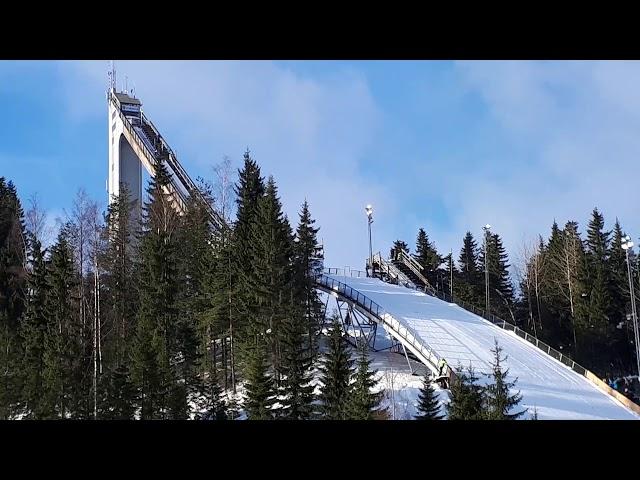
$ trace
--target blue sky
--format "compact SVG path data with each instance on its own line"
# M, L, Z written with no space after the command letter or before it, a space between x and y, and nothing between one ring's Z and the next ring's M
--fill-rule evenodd
M227 154L238 168L244 150L249 146L265 175L274 174L288 215L297 221L297 211L306 197L317 220L325 245L327 265L361 267L368 250L364 204L374 204L374 248L386 252L394 239L403 238L413 248L418 227L424 227L441 252L458 252L467 229L479 237L486 222L501 234L516 265L524 242L532 241L539 232L546 237L554 217L560 225L573 218L584 228L594 205L600 207L610 228L617 215L634 239L640 234L639 156L640 152L640 62L566 62L324 61L222 62L116 61L119 85L133 86L147 112L193 177L213 178L212 167ZM21 62L0 61L0 174L14 181L24 202L36 192L52 219L70 209L74 193L81 187L104 206L106 202L107 150L107 61Z

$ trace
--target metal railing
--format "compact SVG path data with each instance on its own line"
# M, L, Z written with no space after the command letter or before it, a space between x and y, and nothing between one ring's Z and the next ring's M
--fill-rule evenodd
M166 161L173 172L188 194L197 196L205 206L213 223L218 230L228 229L229 227L226 222L212 207L209 203L202 195L200 191L184 169L170 147L164 140L155 127L140 110L141 122L149 126L162 147L166 149L167 153ZM116 108L121 119L127 130L131 135L135 142L146 154L151 159L155 161L161 161L160 152L154 147L155 153L144 141L142 136L131 123L128 117L124 115L114 96L110 96L111 100ZM175 198L181 205L183 211L186 207L188 198L177 183L173 176L171 179L171 185Z
M395 266L392 262L385 260L379 251L373 257L373 263L378 265L380 269L380 273L386 274L389 278L394 278L398 283L408 287L409 288L417 289L418 288L412 280L403 272ZM374 266L370 266L371 269ZM373 268L371 271L373 272Z
M327 275L332 275L350 277L363 278L367 278L367 273L364 271L354 269L346 268L323 268L323 273Z
M135 128L118 107L118 114L126 129L130 134L136 144L146 155L146 156L155 161L157 156L152 152L142 139L140 135L136 132ZM174 198L181 203L181 207L184 209L186 205L186 198L182 191L175 185L173 179L171 179L171 186L175 194ZM113 100L115 104L115 100Z
M443 292L437 291L434 295L445 302L454 303L464 309L479 316L497 326L505 330L511 331L531 344L554 358L581 375L586 376L587 369L577 363L568 356L557 350L541 340L509 322L490 313L488 315L485 310L475 307L474 305Z
M566 366L585 378L595 386L616 399L635 412L640 414L640 407L621 393L609 388L602 380L590 371L577 363L568 356L559 351L520 328L492 314L487 315L485 311L469 303L451 296L443 292L435 292L435 296L450 303L454 303L464 309L481 317L504 330L512 331L529 343L562 363ZM331 278L323 274L315 277L316 284L324 287L329 291L333 291L354 302L374 316L381 322L389 327L424 357L432 365L437 366L441 358L424 340L417 336L413 330L403 325L381 306L355 289L337 280ZM453 368L448 368L450 380L455 378L455 372ZM340 269L326 268L325 272L329 273Z
M381 306L371 299L357 290L344 283L334 279L324 274L320 274L315 277L315 284L329 292L333 292L351 301L374 317L381 323L385 325L420 356L434 367L437 368L438 364L442 357L430 347L426 341L416 334L414 330L402 324ZM448 369L450 376L456 375L451 368ZM335 269L325 269L330 271Z
M412 257L403 250L399 249L398 257L400 261L412 271L416 276L425 286L424 288L425 292L434 293L435 289L433 288L428 280L421 272L424 268Z

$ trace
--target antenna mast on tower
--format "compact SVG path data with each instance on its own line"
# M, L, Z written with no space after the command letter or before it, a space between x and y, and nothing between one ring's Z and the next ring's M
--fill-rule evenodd
M116 88L116 73L115 66L113 61L110 61L110 69L108 73L109 81L109 90L115 90Z

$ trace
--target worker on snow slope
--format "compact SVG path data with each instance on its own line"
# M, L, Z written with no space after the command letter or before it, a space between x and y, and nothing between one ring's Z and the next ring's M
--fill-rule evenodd
M442 376L446 374L447 372L447 364L446 359L442 358L441 359L439 362L439 376Z

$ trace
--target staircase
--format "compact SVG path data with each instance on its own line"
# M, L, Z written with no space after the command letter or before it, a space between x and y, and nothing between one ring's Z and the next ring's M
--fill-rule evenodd
M368 276L376 277L388 283L404 286L408 288L414 289L418 288L416 284L390 261L383 258L379 251L372 256L373 266L370 265L369 259L367 259L367 268Z
M435 290L431 285L423 273L424 269L417 261L403 250L394 251L394 258L391 259L392 264L408 278L417 288L433 295L435 295Z
M180 163L169 145L162 137L157 129L142 111L135 114L128 113L120 110L120 106L114 97L110 97L119 111L120 116L129 132L147 149L154 162L162 162L170 167L172 192L177 196L176 201L184 207L187 203L188 197L193 196L198 198L202 201L202 205L206 208L216 232L226 231L230 226L211 205L202 194Z

